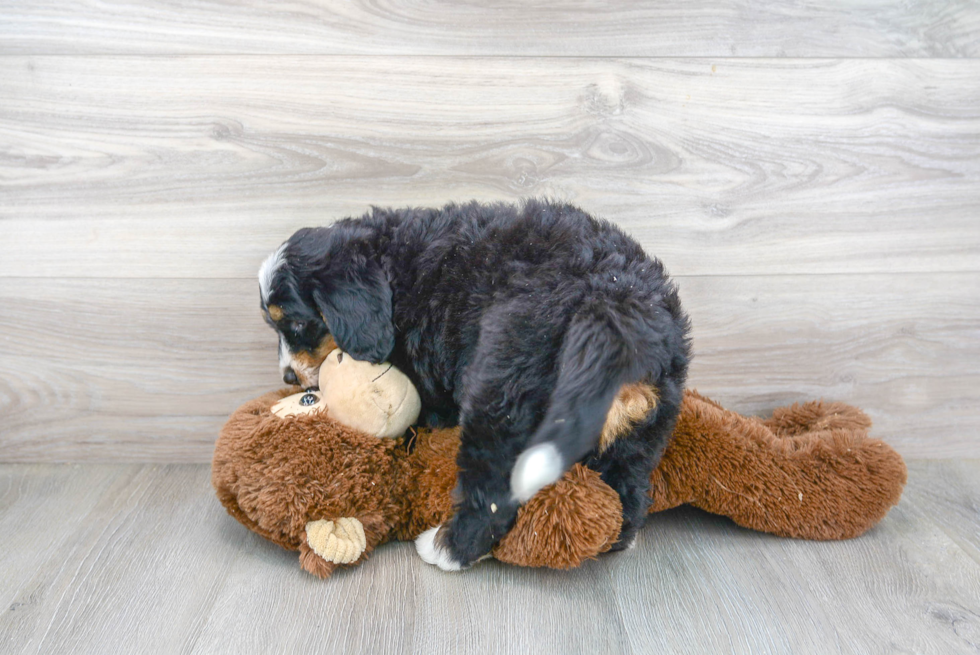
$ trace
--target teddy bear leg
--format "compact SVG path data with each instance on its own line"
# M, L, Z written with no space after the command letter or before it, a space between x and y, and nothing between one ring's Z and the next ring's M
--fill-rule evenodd
M810 401L789 406L776 408L771 417L762 421L774 433L780 436L792 437L825 430L842 429L868 431L871 426L871 420L864 412L857 408L843 403L816 401Z

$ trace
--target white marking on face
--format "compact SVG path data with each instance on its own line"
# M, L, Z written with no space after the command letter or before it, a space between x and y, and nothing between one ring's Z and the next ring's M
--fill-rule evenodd
M284 375L287 368L290 367L292 360L292 355L289 350L288 346L285 341L284 336L280 335L279 340L279 360L280 374Z
M267 305L271 292L273 278L277 270L282 267L285 262L285 254L286 243L283 243L277 250L272 253L264 260L259 269L258 278L260 286L260 291L263 302Z

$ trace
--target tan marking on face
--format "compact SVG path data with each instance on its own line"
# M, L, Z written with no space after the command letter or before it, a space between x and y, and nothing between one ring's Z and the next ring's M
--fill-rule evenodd
M283 318L283 311L279 306L275 305L268 305L268 311L269 315L272 320L277 322Z
M312 352L300 352L291 355L290 366L296 374L302 387L318 386L318 375L320 366L328 354L338 347L331 335L327 335L317 348Z
M635 424L647 416L649 412L656 407L658 399L656 389L650 385L639 383L623 385L618 393L614 402L607 415L599 443L599 453L603 452L614 443L616 439L629 433Z

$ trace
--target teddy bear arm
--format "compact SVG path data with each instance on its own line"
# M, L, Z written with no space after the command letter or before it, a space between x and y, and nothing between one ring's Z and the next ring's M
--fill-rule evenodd
M321 578L327 578L339 565L355 565L364 561L375 548L386 540L390 532L390 528L381 516L376 514L313 520L306 524L300 548L300 564L303 569Z

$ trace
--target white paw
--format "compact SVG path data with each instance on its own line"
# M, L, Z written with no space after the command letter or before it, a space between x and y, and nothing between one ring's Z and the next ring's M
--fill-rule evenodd
M519 457L512 471L511 478L511 490L514 499L521 503L526 502L544 487L557 481L565 471L561 455L556 446L551 441L527 448Z
M429 564L433 564L445 571L460 571L463 567L456 561L452 557L448 550L440 544L436 542L435 538L440 526L437 526L424 532L416 538L415 545L418 553L422 560Z

